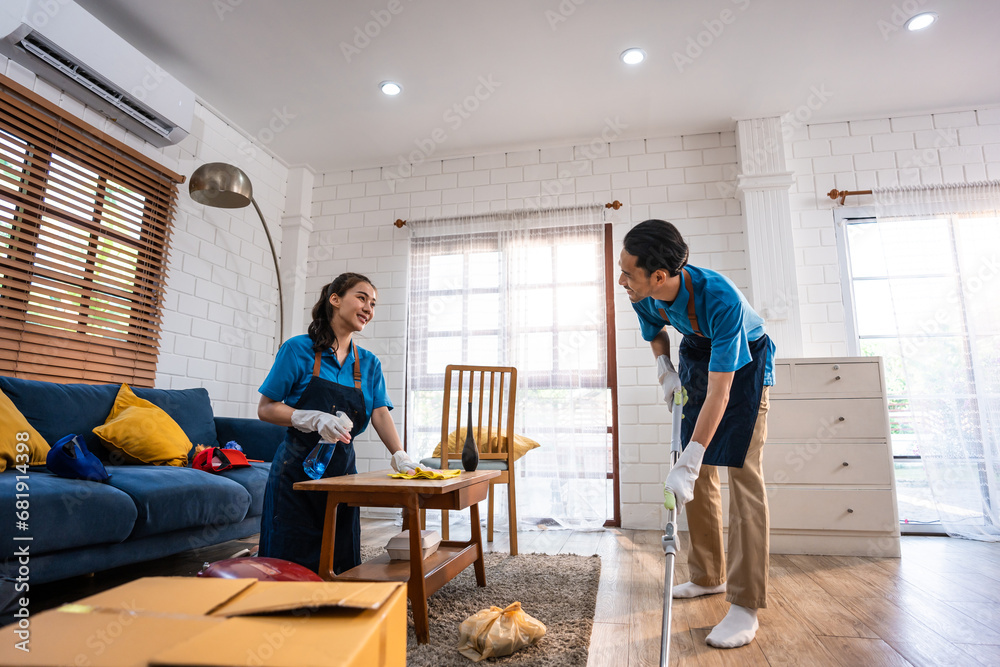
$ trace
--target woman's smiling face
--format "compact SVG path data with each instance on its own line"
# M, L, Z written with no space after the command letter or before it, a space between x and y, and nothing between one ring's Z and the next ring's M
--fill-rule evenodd
M373 286L366 282L360 282L347 290L342 298L336 293L331 295L330 302L335 311L334 317L344 322L354 331L361 331L368 322L373 318L377 292Z

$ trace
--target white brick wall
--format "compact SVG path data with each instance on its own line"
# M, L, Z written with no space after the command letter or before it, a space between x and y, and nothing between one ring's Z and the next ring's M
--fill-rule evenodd
M797 269L799 279L805 356L847 355L848 349L833 210L838 205L826 195L832 188L853 190L914 184L935 184L1000 179L1000 109L977 109L941 114L909 115L903 114L883 119L808 125L789 133L786 150L796 180L790 196ZM846 207L866 205L871 199L855 196L847 200Z
M255 417L259 385L273 362L277 298L275 275L264 232L253 208L229 210L206 208L191 201L185 183L178 186L179 195L167 271L160 350L155 383L160 388L206 387L211 397L214 411L219 416ZM191 135L178 145L159 149L145 142L45 82L21 66L0 56L0 71L25 86L174 171L189 178L194 169L205 162L222 161L237 165L247 173L254 186L254 196L270 226L271 235L280 249L281 232L278 222L284 209L287 167L240 131L202 105L197 104Z
M533 207L566 206L620 200L625 206L607 217L614 223L615 255L626 231L635 223L657 215L676 223L691 246L693 263L723 271L745 290L748 281L741 209L732 184L737 172L734 132L571 146L473 156L420 164L409 178L394 180L396 164L382 169L381 181L391 184L391 195L381 197L377 207L357 212L366 194L353 187L361 171L329 172L317 177L312 210L315 228L310 246L306 303L313 303L322 285L343 271L357 271L371 278L380 292L376 318L358 342L377 354L382 362L399 432L403 429L408 231L392 226L397 217L406 220ZM663 526L661 481L666 474L669 438L669 412L657 392L651 348L640 337L636 317L621 289L616 298L622 509L624 526L650 528ZM358 470L388 467L386 451L372 429L358 439ZM364 170L366 180L373 170Z

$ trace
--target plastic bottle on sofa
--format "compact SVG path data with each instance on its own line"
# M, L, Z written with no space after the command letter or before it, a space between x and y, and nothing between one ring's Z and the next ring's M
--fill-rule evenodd
M333 443L321 439L303 462L303 467L306 474L312 479L320 479L325 472L331 459L337 443ZM347 431L353 427L353 423L344 412L338 411L334 416L339 420L341 424Z

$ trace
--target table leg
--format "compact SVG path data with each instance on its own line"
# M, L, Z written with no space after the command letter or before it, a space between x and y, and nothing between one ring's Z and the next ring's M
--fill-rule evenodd
M476 546L477 550L477 554L474 566L477 584L480 587L486 587L484 555L479 513L478 503L473 503L470 505L471 535L471 540Z
M413 494L403 509L403 522L409 531L410 570L410 577L408 583L408 590L414 621L415 634L418 642L424 644L429 643L429 629L427 595L421 540L419 508L417 495Z
M323 579L329 581L336 579L334 571L334 553L337 510L338 502L334 493L328 493L324 524L318 575Z

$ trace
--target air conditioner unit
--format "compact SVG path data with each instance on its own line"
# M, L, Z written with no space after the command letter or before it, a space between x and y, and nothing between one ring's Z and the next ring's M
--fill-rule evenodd
M127 130L160 147L180 142L189 134L193 118L195 97L192 92L135 48L71 0L3 0L0 4L0 52L90 107L96 109Z

